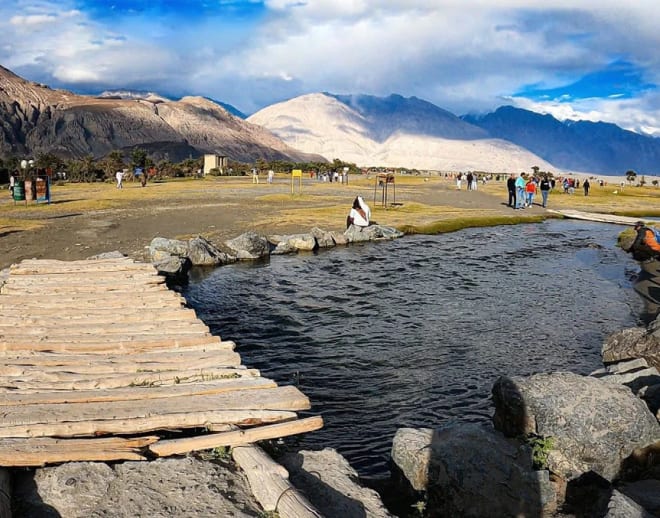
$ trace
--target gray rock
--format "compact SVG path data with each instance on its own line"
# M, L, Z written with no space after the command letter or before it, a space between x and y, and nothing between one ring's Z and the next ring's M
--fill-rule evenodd
M152 263L159 273L170 277L174 276L177 277L186 275L191 267L191 261L186 257L181 257L168 255L164 255L156 260L152 261Z
M156 237L150 242L149 251L152 262L161 259L165 256L170 256L185 257L188 252L188 244L186 241Z
M604 518L653 518L653 515L645 510L631 499L618 491L614 490L608 506L608 511Z
M253 498L242 473L233 471L230 466L225 467L191 458L169 458L146 462L125 462L111 467L103 463L71 463L35 470L33 479L28 472L18 473L14 485L15 516L64 517L70 518L107 517L129 518L134 517L163 517L233 516L238 517L257 516L260 511Z
M337 246L344 246L349 244L348 240L346 236L342 233L335 232L331 232L333 240Z
M286 455L278 460L289 472L291 482L323 515L328 517L339 516L347 518L358 517L371 517L375 518L392 516L384 507L378 494L373 490L362 487L359 483L357 473L344 458L333 449L327 448L321 451L302 451Z
M360 227L352 225L343 233L349 243L383 240L388 240L403 237L403 233L393 228L379 225L373 225L366 227Z
M531 450L517 441L509 439L491 428L474 424L464 424L435 431L403 429L396 433L392 450L392 459L418 488L425 484L428 498L427 512L432 516L452 516L473 517L496 516L541 516L543 512L554 509L555 503L554 487L550 484L548 472L535 472L532 467ZM411 443L405 444L409 438Z
M312 251L317 248L316 240L312 234L294 234L296 235L275 236L269 241L277 243L276 248L271 253L275 255L279 255L298 252L299 251Z
M215 266L229 264L235 262L236 258L220 250L203 237L199 236L188 241L187 254L193 266Z
M255 260L269 255L269 244L266 238L250 231L239 236L231 240L225 242L226 246L231 250L238 260Z
M644 358L650 366L660 370L660 337L652 333L648 333L644 328L630 328L611 334L605 341L602 348L602 355L604 363L610 363L639 358Z
M548 374L539 374L529 377L500 378L495 384L492 391L495 408L494 423L496 428L509 436L525 435L530 433L553 438L553 449L550 453L548 463L551 470L568 480L591 470L610 481L617 475L622 461L636 448L646 446L660 438L660 426L643 401L633 395L630 389L621 385L606 383L593 377L586 377L571 373L559 372Z
M325 231L317 227L311 229L311 234L316 240L318 248L330 248L335 246L335 241L333 238L333 233L331 232Z

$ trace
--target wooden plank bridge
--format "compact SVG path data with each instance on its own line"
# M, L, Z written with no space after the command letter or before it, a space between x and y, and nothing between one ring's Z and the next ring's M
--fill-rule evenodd
M27 260L10 267L0 293L0 466L35 466L68 461L140 460L223 446L233 446L315 430L324 426L321 417L299 418L295 412L310 409L310 402L296 387L279 385L261 376L258 370L244 367L233 343L212 335L206 325L186 305L183 297L167 288L163 279L151 265L122 258L66 262L51 260Z

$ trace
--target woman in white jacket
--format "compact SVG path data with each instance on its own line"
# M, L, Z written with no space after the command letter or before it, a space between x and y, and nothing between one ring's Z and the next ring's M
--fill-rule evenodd
M360 227L365 227L369 226L371 214L370 209L361 196L357 196L354 201L347 219L347 229L351 224Z

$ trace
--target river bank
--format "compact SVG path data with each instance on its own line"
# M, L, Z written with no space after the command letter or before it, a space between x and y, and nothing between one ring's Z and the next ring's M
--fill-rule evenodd
M372 209L373 219L382 224L414 231L447 231L472 226L483 226L493 221L499 224L539 220L550 214L538 204L524 211L514 211L507 206L506 186L503 181L479 185L477 191L457 191L452 180L439 177L397 177L396 198L391 186L387 200L398 204L385 208L380 205L382 191L371 177L354 177L348 185L304 179L301 195L292 195L289 177L277 177L273 184L261 183L254 186L249 178L236 177L199 179L185 179L149 184L144 189L137 183L129 183L121 190L104 183L53 185L51 204L16 204L7 196L0 199L0 269L26 258L43 258L75 260L114 250L138 260L145 260L145 250L154 237L184 238L200 235L217 244L251 230L264 235L307 232L314 227L337 231L344 231L346 218L355 195L362 195ZM568 208L632 215L660 216L660 189L630 187L614 195L611 187L594 186L589 197L553 192L550 197L549 208Z

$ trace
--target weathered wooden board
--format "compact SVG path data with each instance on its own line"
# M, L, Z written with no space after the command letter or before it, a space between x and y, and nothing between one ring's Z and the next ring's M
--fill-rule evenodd
M167 385L144 387L130 387L106 389L84 390L37 391L31 392L23 391L19 394L15 391L3 393L1 399L3 405L63 404L81 402L92 403L96 402L140 400L210 394L215 394L240 390L258 390L278 387L275 382L267 378L247 377L217 379L196 383L182 383Z
M122 438L116 437L85 439L60 439L50 438L6 439L0 440L0 466L18 466L33 467L62 462L91 461L147 460L143 453L146 447L158 440L159 436L145 436L134 438Z

